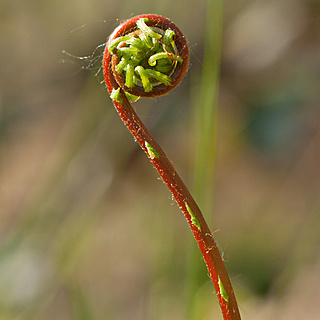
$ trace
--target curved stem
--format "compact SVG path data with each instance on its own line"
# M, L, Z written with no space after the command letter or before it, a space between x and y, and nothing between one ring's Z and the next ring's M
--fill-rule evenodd
M192 232L197 242L205 261L216 292L224 320L237 320L241 319L233 289L228 274L216 243L206 222L198 206L173 166L162 149L142 122L133 109L123 89L118 84L114 76L112 68L112 55L108 50L108 46L106 46L103 62L103 66L105 81L108 90L111 95L114 90L119 90L119 97L113 101L116 109L122 120L146 154L160 175L163 180L167 185L188 222Z

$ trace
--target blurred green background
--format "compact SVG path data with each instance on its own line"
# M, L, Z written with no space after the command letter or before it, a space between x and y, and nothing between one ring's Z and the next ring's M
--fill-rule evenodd
M320 172L319 168L320 152L320 4L318 0L225 1L185 0L158 1L120 0L1 1L0 6L0 250L0 319L145 319L149 320L220 319L219 307L205 267L185 220L166 187L121 122L101 81L99 70L99 50L95 66L88 66L93 58L79 60L63 54L62 49L78 57L90 56L122 20L141 13L157 13L167 16L178 25L188 39L191 50L190 70L182 84L170 94L156 100L141 99L134 106L144 122L160 143L199 203L219 244L232 279L243 319L319 319L320 277Z

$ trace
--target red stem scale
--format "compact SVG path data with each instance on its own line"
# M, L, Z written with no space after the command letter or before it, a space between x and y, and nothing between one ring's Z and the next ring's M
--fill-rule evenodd
M226 320L237 320L241 319L233 288L223 261L216 243L208 226L198 206L185 185L162 149L142 122L133 109L124 92L128 90L123 85L119 85L114 74L114 67L112 61L112 54L108 49L108 44L113 40L119 37L134 31L135 26L137 21L142 18L148 18L147 24L150 26L156 26L165 30L170 29L174 31L176 35L176 45L183 62L176 75L173 75L173 80L170 86L166 87L162 86L160 93L150 92L149 96L153 97L164 94L180 83L182 79L187 71L189 62L189 52L186 39L178 28L168 19L158 15L150 14L144 14L130 19L121 24L112 34L109 38L104 54L103 61L103 69L106 86L110 94L120 87L119 95L121 99L113 100L115 107L122 120L146 154L168 187L186 218L199 247L205 261L217 295L223 317Z

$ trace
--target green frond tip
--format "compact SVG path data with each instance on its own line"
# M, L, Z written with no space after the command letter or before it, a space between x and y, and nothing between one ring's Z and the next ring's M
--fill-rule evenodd
M151 159L158 158L159 158L159 155L150 144L150 142L149 144L146 140L145 145L145 146L147 149L148 154Z
M117 89L112 89L112 91L110 95L111 99L118 102L122 102L122 100L120 96L120 87Z
M135 37L132 37L126 41L126 45L127 44L133 47L134 47L139 50L143 50L145 47L145 46L144 42L140 39Z
M149 21L148 20L147 18L142 18L138 20L136 24L137 24L137 26L142 32L151 37L159 40L162 36L162 35L154 31L148 26L147 26L145 22Z
M175 46L174 44L173 37L175 36L175 32L173 30L169 29L168 28L165 32L163 39L163 43L165 47L167 52L170 53L174 53Z
M153 86L150 81L147 73L145 69L141 66L137 66L135 69L135 70L139 75L141 79L142 84L144 88L145 92L149 92L152 91L153 87Z
M162 59L168 59L168 54L165 52L159 52L151 56L148 60L149 65L151 66L155 66L157 62L157 60Z
M120 87L117 89L113 89L110 95L110 98L115 101L122 103L123 102L120 96ZM134 95L127 92L125 92L126 97L127 97L130 102L134 102L138 100L140 97Z
M171 83L171 78L168 76L158 71L150 69L146 69L147 76L154 79L159 82L165 84L163 85L169 86Z
M130 36L121 36L123 37L119 37L111 41L108 45L108 50L111 52L113 52L114 49L117 48L118 45L122 42L129 40L132 37Z
M220 278L219 279L218 283L220 290L220 294L223 299L227 302L228 302L228 297L223 285Z
M149 57L148 62L150 66L157 66L156 69L157 67L159 72L160 70L160 68L164 68L168 67L171 69L172 69L172 65L178 62L182 64L183 60L180 56L172 54L169 54L165 52L159 52ZM167 71L163 70L164 73Z
M117 72L120 74L127 68L128 63L128 59L127 59L124 57L122 57L120 62L115 66L117 67L115 67Z
M185 204L185 205L189 214L191 217L191 221L193 225L199 229L199 231L201 231L201 227L200 224L196 218L190 207L186 201Z
M128 88L133 88L134 84L134 69L133 65L129 64L127 64L126 73L126 81L125 83Z

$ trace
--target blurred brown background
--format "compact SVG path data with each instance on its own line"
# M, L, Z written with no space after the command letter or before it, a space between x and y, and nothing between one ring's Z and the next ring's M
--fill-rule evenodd
M79 60L64 54L63 50L79 57L90 56L97 46L102 43L121 20L138 14L151 12L167 16L179 26L189 40L192 53L189 74L181 86L167 96L156 100L141 100L134 105L138 113L172 160L188 186L192 186L194 138L192 126L203 65L203 53L205 45L207 0L142 1L107 0L1 1L0 7L0 243L0 319L219 319L219 307L200 254L190 254L196 247L185 221L164 185L157 180L158 176L119 119L98 74L99 62L85 70L92 58ZM216 163L214 179L213 210L204 211L226 260L244 319L319 319L320 277L320 191L320 107L320 4L318 0L226 1L224 5L224 16ZM200 265L198 272L190 272L190 265Z

